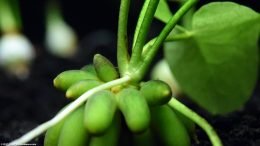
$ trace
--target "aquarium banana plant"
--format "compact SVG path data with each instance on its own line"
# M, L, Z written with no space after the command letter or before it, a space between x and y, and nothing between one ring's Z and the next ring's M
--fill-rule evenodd
M173 97L171 87L162 80L153 80L144 81L144 77L147 73L152 61L162 45L165 45L166 59L184 93L205 109L214 114L224 114L239 109L252 91L256 80L258 62L257 43L259 35L259 14L251 9L233 2L213 2L203 6L193 14L192 24L190 30L177 24L184 16L196 4L197 0L188 0L172 15L166 0L145 0L138 19L131 48L128 48L128 40L127 25L130 0L121 0L118 25L117 60L117 68L103 55L96 54L93 59L93 63L76 70L68 70L61 73L54 79L54 86L66 93L66 97L73 101L62 109L54 118L34 129L20 138L10 143L10 145L26 143L47 130L44 142L44 146L69 146L74 145L81 146L85 145L98 146L108 145L113 146L119 145L120 133L124 130L122 125L125 124L132 137L133 145L155 145L159 143L166 146L191 146L191 140L195 133L195 124L205 131L213 146L222 146L222 142L215 130L206 120ZM165 22L165 26L157 37L147 42L147 36L154 17ZM239 80L234 84L229 84L233 80ZM215 76L211 78L207 73ZM237 34L240 37L232 37ZM228 65L222 63L227 61ZM233 63L234 59L238 64ZM207 82L208 87L203 83ZM205 92L203 95L198 93ZM238 89L240 94L236 93Z

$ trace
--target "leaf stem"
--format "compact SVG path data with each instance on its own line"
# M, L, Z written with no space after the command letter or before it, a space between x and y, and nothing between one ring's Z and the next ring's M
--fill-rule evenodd
M159 49L161 45L165 40L166 38L173 29L182 16L199 0L188 0L173 16L166 25L161 32L151 47L150 50L143 60L143 62L138 68L136 71L135 75L132 76L135 78L137 78L137 80L143 79L142 78L145 74L148 68L152 61L152 60L156 54Z
M187 39L193 36L193 33L191 32L184 32L186 33L175 34L167 37L164 42L169 42L176 41L180 40ZM150 49L153 45L157 38L154 38L148 42L143 48L142 57L145 57L148 53Z
M188 33L191 32L184 27L180 25L176 25L175 28L177 30L184 33Z
M118 34L117 39L118 37L117 44L117 60L119 68L119 71L122 77L124 75L128 67L129 60L128 47L127 29L128 16L130 4L130 0L121 0L119 16L118 25Z
M182 23L185 28L191 29L192 25L192 18L195 11L195 7L194 6L183 16L182 21ZM186 2L182 1L181 4L184 4Z
M151 0L145 0L144 4L143 5L142 9L139 15L135 30L133 41L132 46L132 50L136 42L136 40L140 30L140 27L143 21L147 8L150 1Z
M136 41L134 37L133 45L132 54L130 62L130 66L134 66L140 62L141 60L141 56L143 47L145 44L146 39L149 30L156 11L157 5L158 7L159 0L150 0L146 0L141 12L140 16L138 20L136 29L140 31L135 31ZM149 1L149 3L147 2Z
M124 76L124 77L118 79L104 84L94 88L88 91L83 94L73 102L68 105L64 110L57 114L57 116L56 116L50 120L42 124L21 137L15 140L8 144L8 146L19 145L24 144L30 141L34 138L45 132L45 131L53 126L62 120L67 116L81 105L92 95L99 91L106 89L111 88L118 85L123 84L130 81L132 79L128 76Z
M193 111L184 105L173 97L169 102L168 104L173 108L181 113L193 121L198 125L205 131L209 138L213 146L222 146L222 143L216 132L212 126L203 118Z

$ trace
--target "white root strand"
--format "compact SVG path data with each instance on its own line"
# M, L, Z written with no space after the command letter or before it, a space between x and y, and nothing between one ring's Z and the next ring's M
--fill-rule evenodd
M77 108L81 105L92 95L99 91L113 87L127 82L130 81L131 78L128 76L126 76L110 82L109 82L94 88L88 91L83 94L73 102L69 104L66 108L55 116L55 117L48 121L40 125L27 133L21 137L9 143L7 146L11 146L25 144L27 143L36 137L40 135L53 126L62 120Z

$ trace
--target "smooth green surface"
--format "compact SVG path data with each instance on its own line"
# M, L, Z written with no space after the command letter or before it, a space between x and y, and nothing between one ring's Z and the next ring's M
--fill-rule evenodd
M90 80L82 80L75 83L70 86L66 92L66 97L70 99L75 99L77 98L87 91L102 84L102 82L97 80L92 80L88 79Z
M44 139L44 146L57 146L58 144L60 134L66 118L62 120L61 121L50 128L46 131ZM64 110L68 105L67 105L63 107L58 113L58 114Z
M80 69L86 72L94 75L97 76L97 75L94 65L90 64L84 66Z
M172 13L170 9L168 3L167 5L167 0L160 0L156 11L155 14L155 18L156 18L161 21L165 23L167 23L169 21L173 14Z
M94 57L93 62L96 72L98 76L102 81L106 82L114 80L118 78L119 76L119 75L113 64L106 58L103 56L99 54L96 54Z
M66 118L63 126L62 127L61 133L59 137L59 139L58 146L86 146L88 141L89 137L87 130L84 127L83 121L84 111L84 106L82 106L76 110L70 115Z
M140 91L145 98L148 104L152 106L158 105L162 105L168 103L169 100L171 99L172 95L171 89L169 85L162 81L158 80L151 80L147 82L146 82L141 85Z
M165 106L160 106L152 108L151 109L152 125L152 129L153 131L159 139L163 146L190 146L190 140L189 135L185 127L178 117L177 116L168 105L163 105Z
M85 105L84 118L84 124L86 129L92 134L99 135L105 133L108 129L112 123L113 121L116 110L116 103L115 99L114 94L107 90L102 90L104 91L100 91L95 94L91 96Z
M99 136L92 136L91 138L88 146L117 146L119 141L120 127L120 118L119 114L116 114L112 124L109 128L103 135Z
M150 113L148 105L145 99L141 93L136 89L132 88L128 88L121 90L117 95L117 100L118 106L124 116L126 123L128 127L131 131L135 133L139 133L144 131L148 128L150 121Z
M64 120L60 122L54 126L47 130L47 131L44 138L44 146L57 146L58 144L59 137L61 132L62 127L64 123Z
M165 56L178 82L183 90L187 94L198 104L213 114L224 114L240 108L248 99L252 93L255 85L257 76L258 58L257 42L259 35L259 14L244 6L229 2L214 2L204 6L197 11L194 16L192 26L193 37L182 41L178 41L171 43L167 43L165 47Z
M94 75L81 70L69 70L65 71L59 74L53 81L55 87L62 90L66 91L70 86L79 81L89 79L98 80L98 78Z

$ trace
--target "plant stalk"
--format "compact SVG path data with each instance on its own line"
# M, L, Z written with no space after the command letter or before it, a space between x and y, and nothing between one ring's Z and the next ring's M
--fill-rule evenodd
M161 32L151 47L148 53L143 60L143 63L137 68L135 73L134 74L133 79L138 80L142 79L151 63L154 57L162 44L165 40L169 34L173 29L176 25L177 23L182 17L198 0L188 0L173 16L166 25Z
M221 146L223 145L221 141L213 127L203 118L193 111L184 105L173 97L169 102L168 104L173 108L181 113L193 121L198 125L205 131L209 138L213 146Z
M188 29L192 29L192 18L195 11L195 7L194 6L183 16L182 21L183 26ZM181 3L183 4L185 2L182 1Z
M159 0L146 0L142 9L138 20L134 37L133 45L132 54L130 62L130 67L135 66L139 63L140 63L142 58L141 56L143 47L144 47L148 33L149 30L156 11L157 5L158 7Z
M169 42L181 40L188 39L193 36L193 32L184 32L186 33L175 34L177 35L172 35L167 37L164 42ZM148 54L149 50L153 45L157 38L154 38L148 42L143 48L142 55L142 57L144 57Z
M128 67L129 60L128 47L127 27L129 9L130 5L130 0L121 0L119 15L118 26L118 30L117 39L118 37L117 44L117 60L119 68L120 75L123 77Z
M45 131L61 121L62 120L67 116L81 105L92 95L98 92L99 91L114 87L115 86L129 82L132 79L128 76L124 76L124 77L117 79L94 88L88 91L83 94L78 98L67 106L64 110L57 114L55 117L48 121L44 123L32 130L27 133L21 137L13 141L6 146L20 145L24 144L30 141L34 138L45 132Z

